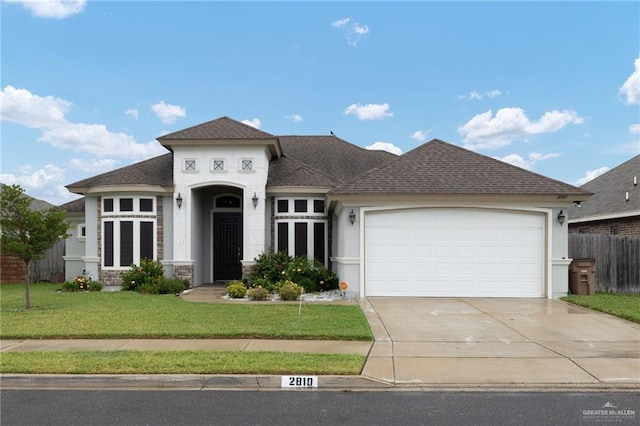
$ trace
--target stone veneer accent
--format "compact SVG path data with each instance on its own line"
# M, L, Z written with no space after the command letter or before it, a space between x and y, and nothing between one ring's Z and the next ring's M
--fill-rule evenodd
M192 287L193 286L194 270L193 265L173 265L173 272L174 278L188 280Z

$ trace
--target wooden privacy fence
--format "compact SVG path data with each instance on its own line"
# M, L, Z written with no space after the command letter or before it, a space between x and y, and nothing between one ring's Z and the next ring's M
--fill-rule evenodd
M36 261L32 261L30 267L31 282L63 282L65 279L65 267L63 257L65 253L65 241L61 240L56 242L52 248L48 251L42 259ZM18 257L2 255L0 266L0 283L24 283L25 275L24 262Z
M570 233L569 238L569 257L575 259L591 258L596 260L596 291L618 293L640 293L640 237L623 237L615 235L599 234L590 234Z

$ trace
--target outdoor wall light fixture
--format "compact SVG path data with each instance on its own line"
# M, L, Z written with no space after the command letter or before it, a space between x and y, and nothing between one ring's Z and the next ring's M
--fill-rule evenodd
M563 212L563 210L561 210L558 215L557 218L557 219L561 226L564 224L566 217L566 216Z
M252 198L252 201L254 208L257 208L258 202L258 198L256 193L254 191L254 194Z
M356 218L356 214L355 214L353 209L351 209L351 212L349 214L349 220L352 225L354 224Z
M181 197L181 193L178 193L177 197L176 198L176 203L179 209L181 208L183 202L183 198Z

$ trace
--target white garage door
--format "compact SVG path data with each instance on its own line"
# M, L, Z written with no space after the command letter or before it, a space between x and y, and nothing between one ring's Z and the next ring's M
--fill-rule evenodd
M543 297L543 264L544 218L542 214L495 210L452 208L444 209L435 208L384 212L367 212L365 219L365 296L477 297Z

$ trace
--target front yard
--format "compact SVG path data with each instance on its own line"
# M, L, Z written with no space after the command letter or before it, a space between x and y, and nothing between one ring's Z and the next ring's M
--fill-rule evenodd
M64 293L55 291L61 286L56 284L33 284L31 294L33 306L30 310L24 310L24 285L4 285L0 287L0 339L116 339L120 338L177 339L256 338L265 339L372 340L372 335L365 317L358 305L272 304L268 303L242 304L214 304L185 302L172 295L144 295L132 292ZM73 351L69 352L3 352L0 373L59 374L336 374L359 374L367 357L359 355L267 352L207 351Z

